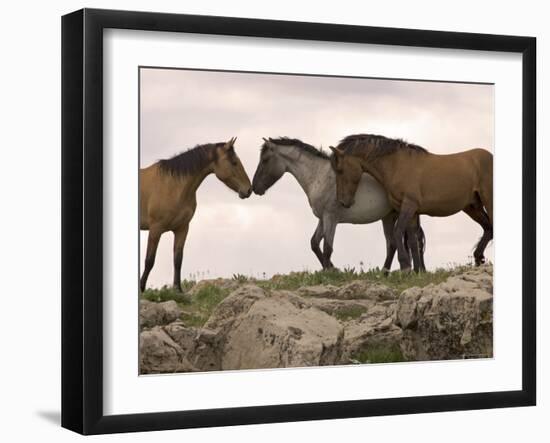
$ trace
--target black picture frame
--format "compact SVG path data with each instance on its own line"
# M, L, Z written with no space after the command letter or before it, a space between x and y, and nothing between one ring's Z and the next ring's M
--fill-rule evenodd
M62 21L62 426L83 434L93 434L281 422L524 406L536 405L536 38L526 37L433 31L190 15L85 9L63 16ZM493 392L299 404L290 404L108 416L103 414L103 344L102 340L103 312L102 286L103 246L103 110L103 30L108 28L325 41L508 52L522 54L523 83L522 112L523 204L522 225L522 390Z

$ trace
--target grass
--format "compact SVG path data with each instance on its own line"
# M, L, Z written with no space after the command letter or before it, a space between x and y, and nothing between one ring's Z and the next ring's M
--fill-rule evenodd
M194 286L195 282L184 280L182 283L182 287L183 293L175 291L172 286L164 286L158 289L148 289L140 296L144 299L155 302L163 302L173 300L179 303L188 303L190 298L184 294Z
M334 317L341 321L346 321L353 320L358 318L368 310L364 307L354 306L348 307L342 308L334 312L332 315Z
M173 300L177 302L179 306L183 311L182 318L186 326L200 327L204 325L209 318L216 307L224 298L228 296L230 291L219 287L213 284L208 284L200 288L192 297L185 293L193 287L194 283L190 282L181 285L184 289L184 293L177 292L171 287L164 287L160 289L148 289L142 294L142 298L152 301L160 302L161 301Z
M385 363L402 362L406 361L398 345L394 345L389 347L378 345L376 346L372 346L365 350L352 356L352 359L362 364L369 363Z
M366 280L375 283L379 283L400 291L414 286L423 287L432 283L437 284L442 282L455 273L466 268L466 266L461 266L451 269L439 268L433 271L418 274L414 273L403 273L399 271L392 272L386 277L379 268L362 271L357 272L354 268L347 268L343 270L330 270L294 272L284 275L276 275L268 280L259 280L253 282L259 286L268 290L273 289L294 290L300 287L305 286L328 285L341 286L354 280Z

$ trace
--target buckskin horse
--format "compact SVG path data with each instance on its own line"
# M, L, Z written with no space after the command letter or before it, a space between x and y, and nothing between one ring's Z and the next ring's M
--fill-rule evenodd
M199 145L169 159L160 160L152 165L140 170L140 229L149 231L144 269L140 281L140 289L144 292L149 274L154 265L157 248L161 235L168 231L174 232L174 272L173 285L176 290L181 291L181 270L184 247L190 222L196 210L196 191L206 177L212 173L232 190L238 193L240 198L245 199L251 195L251 183L234 148L236 137L226 142Z
M333 152L331 164L336 173L337 195L338 201L345 207L352 207L361 176L365 172L369 173L385 188L390 204L399 215L394 232L394 237L397 244L399 261L402 270L410 270L410 260L402 240L403 231L407 231L410 236L415 235L416 216L423 214L438 217L445 217L463 211L483 228L483 234L474 251L475 264L478 266L485 261L484 252L487 245L493 238L493 155L485 149L474 149L453 154L443 155L434 154L421 147L404 141L371 134L360 134L345 137L337 147L330 147ZM412 252L413 258L418 255L418 248L413 248Z
M398 214L391 208L384 188L368 174L363 174L359 183L356 198L357 203L351 208L343 208L336 199L336 175L330 165L330 158L328 154L300 140L284 137L276 139L265 137L261 150L259 163L253 179L253 191L261 196L287 172L295 178L306 194L311 208L318 221L317 227L311 239L311 248L324 269L334 268L331 258L336 227L340 223L367 224L382 220L386 242L387 254L383 269L384 273L389 272L396 248L393 238L393 230ZM424 236L423 232L419 225L419 237L422 244L420 248L423 252ZM423 253L421 253L419 266L423 269ZM319 246L323 239L323 252Z

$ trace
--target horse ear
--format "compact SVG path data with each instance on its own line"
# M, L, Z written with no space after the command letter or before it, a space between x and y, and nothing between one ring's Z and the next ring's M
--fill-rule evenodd
M342 150L339 148L333 146L329 146L329 147L333 153L337 156L340 156L344 154L343 150Z
M264 137L262 137L263 141L267 143L268 142L270 141Z
M237 137L233 137L226 143L225 148L228 151L232 149L233 149L235 141L236 141Z

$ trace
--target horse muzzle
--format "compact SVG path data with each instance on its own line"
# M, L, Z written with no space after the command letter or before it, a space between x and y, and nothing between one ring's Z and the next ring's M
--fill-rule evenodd
M257 195L261 196L265 194L265 189L258 189L258 187L257 186L253 186L253 192Z
M239 191L239 196L241 199L245 199L249 197L252 193L252 189L251 187L246 191Z

